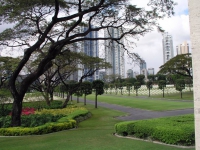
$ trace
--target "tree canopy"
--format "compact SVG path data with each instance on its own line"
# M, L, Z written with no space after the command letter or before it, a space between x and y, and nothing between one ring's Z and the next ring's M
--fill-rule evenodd
M191 54L180 54L182 55L178 55L166 62L164 65L160 66L160 72L159 70L158 74L177 74L183 76L192 78L192 61Z
M131 44L125 44L121 42L121 38L127 41L133 37L133 39L138 38L139 35L143 35L151 31L156 27L160 30L162 30L157 21L167 15L170 16L173 12L174 3L173 0L151 0L148 4L151 9L146 10L143 8L139 8L135 5L130 3L128 0L95 0L91 1L87 0L83 1L79 0L76 1L72 0L15 0L0 0L0 24L7 23L13 24L12 28L7 29L0 33L0 45L9 50L15 49L24 51L24 56L18 64L11 77L9 86L14 99L12 114L12 126L18 126L21 124L20 117L23 98L29 86L39 77L53 65L52 61L62 52L66 50L74 44L78 45L82 42L89 40L108 40L115 41L123 46L124 50L130 53L130 48L126 47ZM44 56L40 61L37 66L35 66L31 73L26 76L22 81L17 91L16 85L16 79L20 72L32 57L37 56L42 53ZM108 30L108 34L110 28L114 28L121 32L119 37L113 37L111 34L107 37L102 37L90 38L86 36L93 31L101 31ZM81 31L80 28L84 26L86 30ZM137 55L132 55L133 59L137 59ZM44 50L45 45L48 45L48 48Z

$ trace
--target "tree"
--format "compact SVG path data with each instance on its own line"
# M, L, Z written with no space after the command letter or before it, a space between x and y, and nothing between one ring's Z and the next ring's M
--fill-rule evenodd
M92 94L92 83L88 81L84 81L81 85L81 88L84 95L84 105L86 105L86 96L90 94Z
M140 82L140 85L143 85L144 83L145 76L141 74L139 75L137 75L136 78L137 82Z
M159 90L160 88L163 92L163 98L164 96L164 89L166 86L166 81L164 80L160 80L158 83Z
M193 80L191 78L187 77L185 78L184 78L186 86L188 86L190 90L191 93L191 88L193 85Z
M112 90L115 86L115 85L111 83L110 85L109 83L110 91L110 95L112 91Z
M130 92L132 89L132 84L131 83L127 83L126 86L127 91L128 91L130 97Z
M160 72L159 70L158 74L177 74L185 77L189 77L192 78L192 60L190 52L189 54L184 54L178 55L166 62L164 65L160 66Z
M185 81L183 79L180 79L176 80L176 90L179 91L180 91L181 95L181 99L182 97L182 90L185 89Z
M21 115L23 98L29 86L47 70L52 67L52 61L62 52L68 47L73 44L77 44L87 40L110 40L115 41L122 45L124 49L128 52L128 44L124 44L120 42L122 38L125 39L132 39L129 37L135 37L150 32L156 26L161 32L162 30L157 22L159 18L163 18L166 14L170 17L173 12L174 4L172 0L162 1L164 0L150 0L149 3L151 10L146 10L143 8L139 8L134 5L130 5L129 1L121 0L77 1L69 0L37 0L31 1L17 0L13 1L5 0L0 4L0 23L12 23L14 24L12 28L7 29L0 33L0 45L4 46L7 49L21 49L24 53L23 57L14 71L9 81L9 86L14 100L13 103L11 126L21 126ZM16 88L16 81L17 77L25 65L27 64L31 57L37 56L37 54L43 54L44 56L39 63L30 74L20 83L18 91ZM87 38L86 35L92 31L99 31L108 30L113 27L121 31L121 35L116 38L109 34L109 37ZM81 25L87 27L87 30L81 31L80 30ZM43 47L48 44L48 48L44 54ZM137 55L135 53L133 58L137 59Z
M109 90L109 86L106 82L104 85L104 89L105 89L107 95L108 88Z
M92 83L92 87L95 91L95 108L97 108L97 97L98 95L102 95L104 92L104 88L103 90L104 84L104 82L100 80L94 80Z
M134 90L136 90L136 96L138 96L138 90L141 86L141 83L139 82L135 82L134 85Z
M125 81L127 83L131 83L133 86L136 81L137 81L136 78L126 78Z
M150 96L150 88L151 90L153 86L153 82L151 81L147 81L146 85L148 90L149 90L149 98Z
M7 83L12 74L15 68L19 62L20 60L19 58L5 57L0 57L0 88L2 88L2 86L8 87L8 84L5 85L6 81Z
M155 75L148 75L147 78L148 80L154 82L156 77Z

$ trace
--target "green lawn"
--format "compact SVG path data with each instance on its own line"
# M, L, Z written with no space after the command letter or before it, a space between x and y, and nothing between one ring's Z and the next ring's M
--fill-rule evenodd
M77 129L70 130L66 131L57 132L55 133L37 136L12 137L0 137L1 150L45 150L43 149L50 150L134 150L175 150L180 150L183 148L178 148L169 146L161 145L143 141L139 141L131 139L120 138L113 136L114 128L114 124L115 124L121 121L115 119L114 116L125 115L120 112L102 108L95 109L94 106L88 105L86 107L92 112L93 116L89 119L81 123ZM194 150L192 147L188 150ZM83 105L82 103L78 105Z
M193 92L184 92L182 95L182 99L181 98L181 97L180 93L176 93L172 94L173 93L167 94L164 95L164 99L171 99L178 100L193 100ZM163 95L153 95L150 97L155 98L163 98Z
M193 102L188 101L190 102L175 101L162 99L152 98L141 98L124 96L106 95L99 95L98 97L98 101L107 103L114 104L131 107L134 108L138 108L148 110L158 111L173 110L178 109L193 108ZM92 100L96 99L94 95L89 95L88 94L87 99Z

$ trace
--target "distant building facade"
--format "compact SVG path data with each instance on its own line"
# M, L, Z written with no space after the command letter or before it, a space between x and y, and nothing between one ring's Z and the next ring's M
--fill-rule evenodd
M119 44L115 41L107 40L106 39L104 44L105 46L105 61L110 63L112 66L112 68L105 69L106 75L118 75L122 78L126 77L125 76L125 68L124 51L123 46ZM106 37L110 37L117 38L121 35L119 30L118 30L114 28L109 28L105 30L104 31L104 36ZM123 43L123 39L119 42Z
M127 72L127 78L133 78L134 77L133 70L132 69L128 69Z
M169 35L166 31L164 34L163 32L163 37L162 41L163 47L163 64L164 64L169 60L174 57L173 43L173 39L171 35Z
M184 54L188 54L189 52L189 45L186 41L181 44L177 46L176 45L176 49L177 55Z
M148 75L154 75L154 68L148 68Z
M74 52L80 52L84 53L89 56L94 57L99 57L99 44L97 40L87 40L80 43L79 43L72 48ZM79 70L73 73L69 78L69 80L79 81L82 76L89 71L90 68L88 68L82 64L78 64L77 66L79 69ZM91 82L95 80L99 79L99 71L96 71L94 75L89 77L84 78L85 81L91 81ZM97 38L98 36L98 32L96 31L91 31L84 37L91 38ZM81 27L80 29L80 33L81 33L87 30L89 28L85 27Z

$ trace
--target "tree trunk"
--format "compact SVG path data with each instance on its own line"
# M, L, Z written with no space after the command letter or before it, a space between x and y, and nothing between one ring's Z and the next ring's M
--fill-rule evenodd
M14 127L21 126L21 117L22 107L22 103L23 97L17 96L16 95L12 97L14 98L12 112L11 122L11 126Z
M79 96L77 96L77 103L79 103Z
M95 95L95 108L97 108L97 92Z
M150 96L150 87L149 89L149 98Z
M50 94L50 100L52 103L53 99L53 91L50 91L49 96Z
M181 92L181 100L182 98L182 90Z
M64 102L62 106L62 108L65 108L67 105L70 99L70 96L72 95L68 94L67 97Z
M164 86L163 88L163 99L164 97Z
M86 105L86 93L84 96L84 105Z

